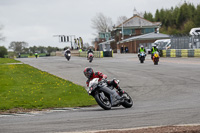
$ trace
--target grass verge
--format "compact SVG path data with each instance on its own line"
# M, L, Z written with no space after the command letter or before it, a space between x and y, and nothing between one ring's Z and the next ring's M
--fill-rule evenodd
M95 100L90 96L88 95L83 87L55 76L43 71L37 69L25 64L9 64L4 65L5 62L14 63L19 61L8 59L0 59L0 97L0 112L4 111L11 110L18 108L22 110L31 109L44 109L48 108L67 107L73 107L88 106L96 104Z
M5 58L0 58L0 64L14 63L20 63L20 61L14 60L15 59Z

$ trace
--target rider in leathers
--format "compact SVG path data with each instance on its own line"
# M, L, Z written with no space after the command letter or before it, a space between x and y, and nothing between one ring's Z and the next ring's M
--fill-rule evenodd
M93 54L93 52L91 48L90 48L87 53L87 60L90 52L91 53Z
M144 47L142 46L144 45L141 45L138 51L138 58L141 52L145 52L144 53L146 57L146 51Z
M93 79L95 78L99 78L99 82L100 81L104 78L105 79L108 77L100 72L94 72L92 68L88 67L86 67L84 71L84 75L89 79L86 81L87 87L89 86L89 82ZM106 81L108 85L108 86L112 86L114 87L119 91L120 95L124 93L124 92L118 85L116 80L114 79L111 81L106 80L108 81ZM118 99L122 99L121 98L116 92L116 91L109 89L107 89L108 93L112 95L112 98L114 95L114 98ZM113 103L113 105L115 104L119 104L117 103Z
M153 45L151 49L151 59L153 59L154 53L157 52L158 52L158 47L157 49L156 45Z
M70 54L71 53L69 48L66 50L65 51L66 54Z

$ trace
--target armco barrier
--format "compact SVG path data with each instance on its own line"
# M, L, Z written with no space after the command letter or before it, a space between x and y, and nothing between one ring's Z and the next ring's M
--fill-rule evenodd
M200 49L169 49L167 50L162 50L162 57L200 57Z

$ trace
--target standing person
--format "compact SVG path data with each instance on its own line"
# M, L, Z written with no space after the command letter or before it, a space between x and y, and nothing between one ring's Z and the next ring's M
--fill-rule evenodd
M20 59L21 56L19 52L18 56Z
M121 49L121 53L123 53L124 52L124 48L122 44Z
M125 52L128 53L128 47L125 47Z
M38 54L39 53L35 52L35 56L37 59Z

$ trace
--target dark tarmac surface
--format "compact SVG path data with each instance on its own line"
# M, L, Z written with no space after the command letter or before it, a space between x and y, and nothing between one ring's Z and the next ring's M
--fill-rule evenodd
M84 131L131 128L139 127L160 126L187 124L196 124L200 123L200 63L200 58L160 58L160 61L158 65L153 65L149 54L143 65L141 64L135 54L114 54L114 58L94 58L93 62L90 64L86 58L80 57L72 57L70 61L68 61L63 57L52 57L30 58L24 58L18 59L21 61L32 66L83 86L85 86L86 79L83 74L83 71L86 66L90 66L96 71L100 71L108 76L108 79L116 78L120 80L120 87L130 94L134 102L134 106L129 109L124 109L123 107L113 108L109 111L105 111L99 107L71 108L60 109L42 112L33 112L25 114L5 115L0 115L0 132L12 133L41 132L65 132Z

